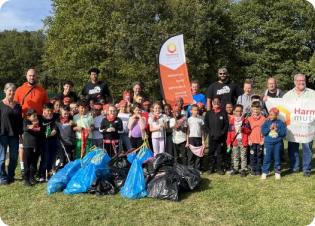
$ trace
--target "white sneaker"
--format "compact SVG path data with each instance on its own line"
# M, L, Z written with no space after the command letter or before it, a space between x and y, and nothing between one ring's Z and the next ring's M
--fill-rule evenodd
M275 173L275 179L278 179L276 180L281 179L281 175L279 173Z
M266 173L262 173L261 178L262 180L266 180L267 178L267 174Z
M45 178L44 177L40 177L39 180L39 182L45 182Z

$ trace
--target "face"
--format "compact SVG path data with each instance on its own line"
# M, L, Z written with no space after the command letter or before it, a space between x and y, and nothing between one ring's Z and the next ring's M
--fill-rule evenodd
M297 90L302 91L306 88L306 81L304 77L302 76L297 76L294 82L295 86Z
M223 82L226 81L228 75L227 74L224 70L219 70L218 74L219 80Z
M94 109L94 114L98 116L100 115L102 110L100 109Z
M137 107L136 107L133 112L133 113L137 115L141 115L141 109Z
M169 106L165 106L164 109L165 114L169 116L172 115L171 108Z
M31 69L27 72L26 77L27 81L30 85L34 85L36 82L37 74L36 76L36 71L32 69Z
M134 94L136 95L140 94L141 90L141 86L139 85L135 85L133 88Z
M150 110L150 105L144 105L143 107L146 112L149 112Z
M66 84L63 86L64 92L69 93L71 91L72 87L71 85L67 84Z
M129 103L130 103L130 96L125 96L124 100Z
M252 107L251 109L252 111L252 115L256 116L260 115L261 109L256 107Z
M248 95L250 95L251 91L252 91L252 87L251 84L244 84L244 93Z
M10 87L6 90L5 91L6 97L9 99L13 99L15 94L16 89L14 89L16 88L12 86Z
M76 104L70 104L70 111L71 115L74 115L78 113L78 108Z
M65 106L69 106L70 104L70 102L69 101L65 101L64 104Z
M175 116L176 118L180 118L181 116L181 110L176 110L175 112Z
M195 83L193 83L192 82L191 87L192 92L199 92L199 85Z
M226 104L226 111L228 114L232 114L233 112L233 105L231 104Z
M182 99L178 99L176 102L177 107L178 106L182 106L183 104L183 100Z
M90 106L92 109L95 103L92 99L90 102Z
M269 114L270 121L271 119L272 121L277 119L278 115L276 112L272 111L270 111Z
M275 91L276 87L276 80L272 78L268 79L267 87L268 85L268 90L273 91Z
M127 107L126 109L126 105L121 105L120 108L120 112L125 113L126 113Z
M221 102L218 98L214 98L213 103L212 101L213 106L217 108L218 107L220 107L221 103Z
M85 115L87 113L88 109L88 107L83 106L79 106L78 109L79 114L81 115Z
M43 109L43 112L46 116L51 117L53 114L53 110L48 108L47 109Z
M237 117L241 117L243 109L240 107L236 107L234 111L233 110L233 114Z
M101 99L100 102L103 106L106 102L105 99Z
M95 82L93 83L97 82L98 76L99 75L95 72L91 72L90 77L92 82Z
M58 101L57 100L54 104L54 109L55 111L59 111L60 107L60 102Z
M196 117L198 115L199 109L198 107L192 107L191 110L192 115Z
M35 113L30 116L26 116L28 117L26 118L32 122L38 121L37 120L37 114Z
M153 113L156 114L160 114L161 112L161 106L159 104L155 104L153 107Z
M111 107L108 108L107 113L110 117L115 117L117 115L117 111L116 108L111 106Z
M144 100L144 98L140 96L138 97L137 98L137 103L142 104Z
M70 112L65 110L62 110L61 112L61 116L64 118L68 118L70 114Z

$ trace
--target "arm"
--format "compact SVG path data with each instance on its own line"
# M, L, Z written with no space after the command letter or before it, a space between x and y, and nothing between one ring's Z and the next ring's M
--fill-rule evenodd
M205 134L204 125L201 126L202 140L202 145L205 146Z
M205 116L204 125L205 130L209 135L211 131L211 129L209 123L209 119L210 111L207 111Z
M132 130L134 126L136 119L135 121L134 115L130 117L129 116L128 125L128 129L131 130Z
M245 120L241 129L241 133L248 134L252 133L251 132L250 124L249 124L248 120Z
M123 133L124 132L122 120L120 120L122 119L118 120L118 124L116 129L118 133Z
M211 110L211 99L207 98L207 104L206 105L207 111Z
M189 125L187 125L187 136L186 147L190 146L189 145L189 134L190 130L189 129Z
M267 120L262 126L261 128L261 132L263 136L267 136L269 134L270 130L270 126Z
M278 131L278 136L281 137L285 137L286 135L286 127L284 123L282 122L277 125L279 125L278 129L277 133Z

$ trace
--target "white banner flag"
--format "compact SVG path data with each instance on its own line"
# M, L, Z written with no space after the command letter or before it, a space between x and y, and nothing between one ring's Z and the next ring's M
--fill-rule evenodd
M295 99L273 98L268 98L266 102L266 107L267 105L268 110L273 107L277 107L280 110L279 119L286 123L287 129L287 133L286 140L293 142L302 143L307 143L314 140L315 136L315 101L311 99Z

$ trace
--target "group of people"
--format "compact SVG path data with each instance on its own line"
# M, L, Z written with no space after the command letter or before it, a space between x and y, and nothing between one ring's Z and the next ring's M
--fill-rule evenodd
M99 69L93 68L88 71L91 81L83 87L80 99L72 90L74 83L66 80L63 84L63 91L50 100L45 89L36 83L37 75L34 69L28 70L26 76L27 82L18 88L12 83L5 84L4 91L6 96L0 103L0 177L2 185L13 183L19 155L21 170L25 187L30 187L38 182L35 178L38 170L38 180L43 183L57 170L56 159L60 162L60 167L77 158L81 158L94 146L105 149L111 157L122 152L140 148L144 142L149 142L155 155L166 152L173 156L175 162L191 166L201 171L207 137L209 146L208 159L209 157L208 174L217 173L223 176L227 170L232 175L239 174L245 178L249 167L251 175L260 175L262 179L266 179L270 168L270 163L273 156L275 176L277 180L281 178L281 164L284 150L283 139L286 135L286 125L278 118L279 112L278 108L267 109L265 103L270 98L315 98L315 91L306 87L305 75L301 74L295 75L294 80L295 87L286 93L278 89L274 78L268 78L268 89L260 95L252 94L252 84L251 80L245 80L243 89L229 78L227 68L218 69L218 81L210 85L205 95L200 93L200 83L195 80L190 83L194 102L186 106L182 97L177 97L174 101L174 105L157 101L150 102L144 94L140 82L135 82L132 86L132 93L125 91L120 102L113 104L109 88L105 82L98 81ZM288 149L291 172L299 172L299 143L289 142ZM310 176L312 155L312 142L303 145L303 170L305 178ZM8 170L5 165L7 150L8 146L10 155ZM40 163L38 168L39 156Z

